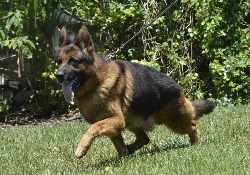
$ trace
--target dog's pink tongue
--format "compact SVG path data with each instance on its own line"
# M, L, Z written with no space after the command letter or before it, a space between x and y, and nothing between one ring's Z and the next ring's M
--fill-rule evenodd
M73 80L72 82L67 84L63 83L62 85L62 89L64 96L64 97L66 101L67 102L68 102L72 101L74 97L74 93L72 92L71 87L73 83Z

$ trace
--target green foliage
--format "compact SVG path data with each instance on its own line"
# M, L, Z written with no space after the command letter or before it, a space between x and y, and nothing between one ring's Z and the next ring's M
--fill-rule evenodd
M55 75L58 66L57 65L52 59L49 59L50 64L48 64L46 71L42 73L41 77L39 77L38 76L37 81L42 82L44 82L43 87L44 85L44 89L40 91L36 94L35 98L40 97L41 101L39 102L43 105L45 100L48 103L43 106L43 107L45 111L53 111L53 113L57 116L61 114L69 113L74 104L73 102L67 104L61 91L61 86L57 81Z
M6 21L5 25L5 29L1 30L0 31L1 36L0 45L2 48L6 46L10 49L11 49L18 52L19 55L24 55L28 58L32 58L32 49L35 49L35 46L33 42L29 39L28 40L28 36L23 36L23 28L24 16L24 12L17 10L14 12L10 12L5 16L2 19Z
M210 65L213 76L213 79L215 86L214 92L217 94L213 96L217 97L217 101L226 104L231 103L229 104L240 103L249 103L250 97L250 86L249 88L250 80L249 76L250 68L250 63L249 58L250 54L247 55L242 55L243 57L236 56L238 57L233 56L229 57L221 63L220 64L218 60L214 60Z
M3 113L7 112L8 110L8 105L5 104L3 99L0 99L0 114Z
M160 71L161 67L160 66L156 61L152 60L150 62L143 60L140 61L136 60L131 60L131 62L139 63L140 64L151 67L159 71Z
M250 47L250 25L246 20L250 13L250 3L247 1L234 1L230 0L224 1L216 1L208 0L203 2L193 1L188 1L196 11L196 23L189 31L190 36L198 43L203 55L211 62L209 66L212 76L214 87L211 92L211 97L224 104L233 103L249 103L250 98L249 94L250 90L249 86L250 78L249 74L250 70L250 61L249 63L250 53L249 49ZM203 8L200 8L201 4Z

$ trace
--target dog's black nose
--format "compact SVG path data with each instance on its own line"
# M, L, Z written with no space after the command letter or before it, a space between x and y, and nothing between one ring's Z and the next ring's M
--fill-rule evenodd
M58 70L55 75L57 79L58 82L61 83L64 81L64 75L63 71Z

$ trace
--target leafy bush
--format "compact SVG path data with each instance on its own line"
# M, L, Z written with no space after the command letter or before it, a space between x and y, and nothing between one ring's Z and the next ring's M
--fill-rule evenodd
M240 1L230 0L221 1L207 0L181 0L140 34L124 47L118 55L118 59L122 59L141 63L155 68L168 75L180 83L188 98L211 98L220 103L224 104L249 103L250 89L248 85L250 82L249 74L250 70L249 58L250 54L250 24L250 2L244 0ZM15 6L14 10L8 14L3 18L4 26L0 28L0 46L6 46L23 54L23 59L30 58L34 73L37 79L43 86L42 90L34 93L34 99L39 99L36 104L42 109L49 111L60 109L70 109L70 105L66 104L62 104L63 98L60 92L60 87L55 81L53 75L55 71L51 50L45 47L40 43L50 43L43 32L39 28L35 29L32 23L38 19L41 27L51 18L48 18L48 9L52 8L62 10L66 13L72 13L72 18L83 20L85 24L94 26L100 30L96 33L95 38L100 38L101 42L97 51L108 54L113 50L118 48L127 41L144 26L152 20L174 1L159 1L145 0L139 2L135 0L93 1L68 0L62 1L35 1L27 2L12 2ZM73 9L77 12L74 16ZM42 102L43 98L47 102ZM18 48L22 48L21 52Z
M0 99L0 114L3 113L7 112L8 110L8 105L5 104L3 100L4 99Z
M209 66L214 86L210 93L212 98L217 99L217 101L223 104L234 103L249 103L249 96L250 88L248 85L250 81L249 73L250 71L250 64L249 60L250 56L250 35L249 31L250 29L249 20L247 23L247 18L249 18L250 12L250 3L247 1L235 1L231 0L223 1L218 1L208 0L200 2L201 1L189 1L196 13L196 23L189 31L190 36L198 43L201 51L202 56L211 61Z

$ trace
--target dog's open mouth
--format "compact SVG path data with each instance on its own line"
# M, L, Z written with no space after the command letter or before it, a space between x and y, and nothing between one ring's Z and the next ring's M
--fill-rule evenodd
M74 96L74 91L80 86L81 82L82 81L78 78L76 78L76 79L72 81L69 83L64 83L63 81L62 85L62 89L66 102L69 102L73 100Z

